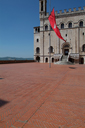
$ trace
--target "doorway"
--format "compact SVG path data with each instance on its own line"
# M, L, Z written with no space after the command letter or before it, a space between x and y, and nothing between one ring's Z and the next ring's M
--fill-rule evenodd
M70 43L66 42L62 44L62 51L63 55L67 55L66 56L69 54L71 47L70 48Z
M84 64L84 58L81 58L81 64Z
M46 64L48 62L48 58L46 58L45 60Z
M54 58L52 58L52 64L54 62Z
M36 58L37 63L38 62L40 62L40 57L38 55Z
M68 55L69 51L69 49L64 49L64 55Z

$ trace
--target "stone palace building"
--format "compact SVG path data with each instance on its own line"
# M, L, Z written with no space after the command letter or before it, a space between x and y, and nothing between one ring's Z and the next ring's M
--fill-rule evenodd
M49 62L49 50L50 48L51 56L51 61L52 63L58 61L62 59L62 57L67 55L68 57L68 61L70 61L74 63L78 63L85 64L85 6L82 11L81 7L78 8L78 11L75 7L73 10L73 12L70 8L68 12L65 8L64 12L63 13L61 9L59 13L56 11L55 10L55 15L57 27L58 27L62 36L66 41L65 43L63 40L59 39L55 33L52 29L49 23L48 16L49 18L49 12L48 14L46 10L47 6L47 0L39 0L39 12L40 22L40 26L36 27L34 27L34 60L35 60L41 63L45 63ZM51 34L51 46L49 46L49 31Z

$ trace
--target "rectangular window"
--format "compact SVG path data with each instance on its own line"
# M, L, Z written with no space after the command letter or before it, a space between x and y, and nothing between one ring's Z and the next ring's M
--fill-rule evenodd
M41 1L41 11L43 11L43 1Z

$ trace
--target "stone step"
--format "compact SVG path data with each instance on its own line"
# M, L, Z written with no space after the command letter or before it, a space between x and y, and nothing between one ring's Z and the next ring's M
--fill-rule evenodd
M68 61L67 63L67 57L69 56L63 56L62 60L54 63L54 64L65 65L72 65L74 64Z
M59 61L54 63L54 64L65 65L74 65L74 64L68 61L69 62L65 62Z

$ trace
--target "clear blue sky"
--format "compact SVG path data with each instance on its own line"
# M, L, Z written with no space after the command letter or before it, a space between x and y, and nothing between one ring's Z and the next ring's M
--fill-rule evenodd
M33 44L34 40L34 36L33 27L39 26L40 25L39 18L39 0L0 0L0 57L4 57L8 56L13 57L33 57L34 53L34 46ZM83 6L85 6L85 0L51 0L51 11L54 6L55 11L63 10L63 12L65 8L66 9L72 8L72 11L76 6L77 10L79 6L80 7L83 9ZM49 12L49 0L47 0L47 12Z

